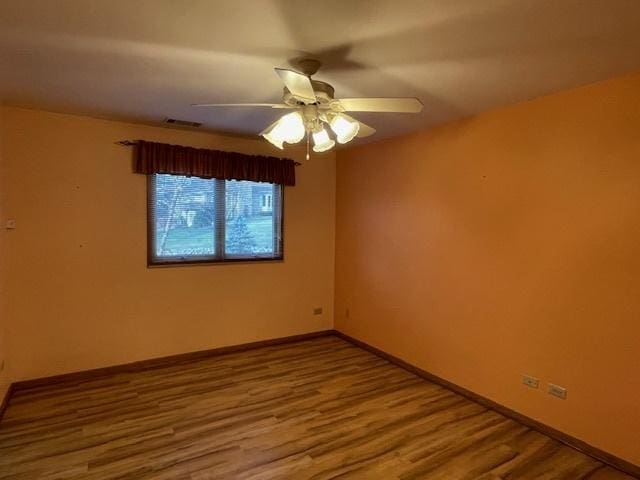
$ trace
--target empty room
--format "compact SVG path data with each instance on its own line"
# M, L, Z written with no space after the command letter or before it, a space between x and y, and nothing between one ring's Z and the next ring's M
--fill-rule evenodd
M631 0L0 0L0 480L420 480L640 480L640 1Z

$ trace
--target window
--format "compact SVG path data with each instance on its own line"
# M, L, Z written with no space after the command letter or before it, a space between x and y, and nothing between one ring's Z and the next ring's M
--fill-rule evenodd
M282 259L282 185L247 181L231 181L172 175L156 174L149 176L148 235L148 261L150 265Z

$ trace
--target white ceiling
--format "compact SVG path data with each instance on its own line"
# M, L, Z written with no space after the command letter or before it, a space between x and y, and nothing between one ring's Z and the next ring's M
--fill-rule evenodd
M325 64L315 78L334 84L337 97L380 96L417 96L426 106L421 114L360 114L356 116L379 130L369 141L423 128L499 106L640 69L640 0L135 0L0 0L0 98L7 104L153 122L169 117L202 122L210 130L256 134L280 113L272 110L198 109L188 106L195 102L278 102L281 98L281 83L272 69L306 53L319 58Z

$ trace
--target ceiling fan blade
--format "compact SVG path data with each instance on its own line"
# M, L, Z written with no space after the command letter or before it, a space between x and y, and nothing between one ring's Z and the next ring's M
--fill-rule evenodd
M316 102L316 98L310 78L303 74L292 70L277 68L275 70L287 88L294 96L303 101L310 103Z
M414 113L418 113L422 111L423 105L417 98L347 98L338 100L340 106L347 112L381 112Z
M193 104L190 106L197 107L256 107L279 108L293 108L288 105L284 104L259 103L239 103L235 104L219 103L220 104L212 103L203 103L201 104Z
M359 130L356 136L359 138L362 138L367 137L373 135L376 131L374 128L367 125L360 121L358 121L360 125Z

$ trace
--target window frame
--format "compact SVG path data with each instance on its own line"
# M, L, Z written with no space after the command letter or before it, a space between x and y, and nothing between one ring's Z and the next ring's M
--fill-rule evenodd
M279 195L273 195L272 202L272 212L274 219L274 225L280 224L279 236L274 235L274 247L277 243L279 255L275 256L253 256L225 255L225 244L226 222L224 216L225 208L215 208L216 217L214 230L216 250L216 255L199 255L168 257L160 257L156 256L155 207L156 202L155 193L155 174L147 174L147 267L161 267L191 265L205 265L210 264L217 265L235 263L280 262L284 260L284 185L269 183L275 188L279 189ZM227 180L215 179L207 179L215 182L215 194L216 202L220 197L226 201L225 184ZM222 224L222 228L216 227ZM187 175L177 175L185 177Z

